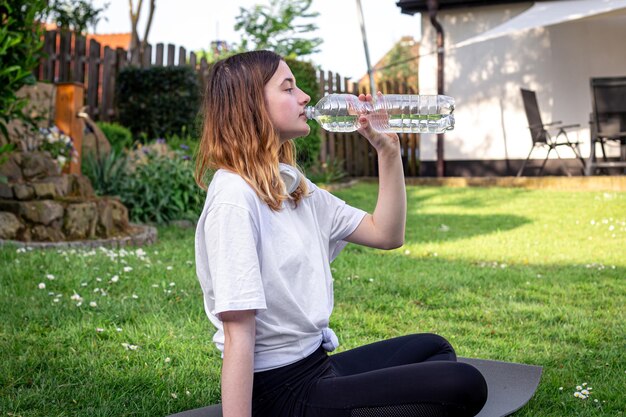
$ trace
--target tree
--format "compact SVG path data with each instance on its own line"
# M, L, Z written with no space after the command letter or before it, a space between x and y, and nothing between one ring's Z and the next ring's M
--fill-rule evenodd
M156 5L156 0L150 0L148 19L146 23L143 39L139 37L138 26L140 16L143 4L143 0L139 0L135 9L133 0L129 0L129 7L131 23L131 29L132 29L130 50L129 50L131 58L131 63L136 64L142 62L145 49L147 45L147 41L153 18Z
M50 5L48 12L50 20L56 23L59 28L73 31L79 33L86 33L90 25L95 33L97 23L102 19L101 14L108 8L110 3L106 3L103 7L97 8L93 6L91 0L53 0Z
M37 66L42 53L41 28L37 22L41 21L45 15L46 5L45 0L33 0L26 2L19 0L0 0L0 7L0 136L8 137L7 124L15 118L34 125L32 118L23 111L28 99L18 97L17 92L22 86L34 84L36 80L32 72Z
M379 72L381 80L392 80L403 79L413 86L417 89L418 84L419 45L411 36L406 36L397 42L384 58L382 64L378 68L374 68Z
M235 31L243 30L242 41L239 46L240 50L268 49L286 57L300 57L319 52L318 46L323 42L321 38L305 38L300 35L313 32L319 28L313 23L296 23L296 19L309 19L317 17L320 13L314 12L307 12L313 0L271 0L270 6L258 5L249 10L240 7L240 15L236 17Z

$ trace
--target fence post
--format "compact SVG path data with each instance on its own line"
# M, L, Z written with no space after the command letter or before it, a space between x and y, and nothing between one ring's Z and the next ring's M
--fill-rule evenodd
M146 44L143 51L141 66L143 68L148 68L151 66L152 54L152 47L150 44Z
M99 102L99 86L101 85L100 74L101 58L100 60L101 52L101 45L92 38L89 43L89 52L87 76L87 98L88 112L92 118L96 119L96 116L100 116L100 111L98 106Z
M156 55L155 66L163 66L163 65L164 45L162 43L158 43L156 46Z
M168 44L167 47L167 66L174 66L175 58L175 45L171 44Z
M83 120L77 116L82 107L84 102L84 87L82 83L70 82L56 83L55 121L55 125L62 131L72 138L74 147L77 153L76 158L70 158L69 174L81 174L81 160L83 132Z
M182 66L187 65L186 58L186 50L183 46L179 47L179 51L178 66Z
M59 63L59 76L58 81L63 82L70 81L70 68L71 64L70 61L71 57L70 53L71 43L71 39L72 33L68 31L61 31L60 34Z
M81 35L76 35L75 38L74 53L72 54L72 58L74 62L73 73L72 80L78 82L83 83L85 78L86 51L86 38Z
M112 110L113 103L114 85L114 79L115 75L114 71L115 59L115 52L107 46L104 49L104 61L102 65L103 78L102 79L102 92L100 106L100 121L110 121L110 110Z
M57 37L58 31L46 31L44 37L44 54L45 56L43 64L43 74L44 80L50 82L54 82L56 73L55 68L55 64L58 57L56 53L56 47Z

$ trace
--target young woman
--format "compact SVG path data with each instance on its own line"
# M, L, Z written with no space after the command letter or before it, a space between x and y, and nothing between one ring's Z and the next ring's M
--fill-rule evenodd
M457 362L454 350L446 340L433 334L416 334L383 341L333 355L326 354L339 344L328 324L333 305L332 277L329 264L348 242L384 249L397 248L404 243L406 200L399 142L396 134L380 134L369 127L366 116L360 115L361 133L377 151L379 164L379 195L372 215L351 206L311 183L295 168L293 139L309 134L304 108L311 98L297 87L295 76L280 56L265 50L236 55L215 64L209 74L204 107L204 126L198 157L196 179L201 186L208 169L215 170L197 228L196 239L197 272L203 291L206 314L217 329L213 339L223 356L222 379L222 404L224 417L330 417L411 416L434 417L474 416L484 405L487 387L481 374L471 366ZM359 96L360 100L372 100L371 96Z

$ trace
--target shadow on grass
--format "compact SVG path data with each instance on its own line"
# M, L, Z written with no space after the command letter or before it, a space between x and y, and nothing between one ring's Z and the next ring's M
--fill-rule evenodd
M526 195L530 190L517 188L513 189L472 187L468 188L407 186L407 196L410 202L410 207L425 207L427 202L430 207L456 207L464 209L473 209L491 207L496 207L504 202L508 203L512 200ZM349 198L348 204L368 210L373 210L378 189L378 183L362 183L348 189L338 190L332 193L343 199Z
M467 238L515 229L531 222L531 220L521 216L500 214L482 215L454 214L435 214L407 213L407 228L405 238L405 244L432 242L441 242Z

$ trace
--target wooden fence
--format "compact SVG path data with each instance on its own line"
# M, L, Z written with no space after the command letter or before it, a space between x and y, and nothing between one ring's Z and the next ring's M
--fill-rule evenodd
M116 121L116 113L114 96L116 79L121 69L136 61L125 49L119 48L102 47L98 42L92 39L88 43L85 37L68 31L44 31L44 57L35 72L38 80L48 82L76 82L85 85L85 110L92 119L102 121ZM348 176L378 176L376 153L366 140L356 133L331 133L322 131L322 144L320 158L321 163L339 162ZM154 47L149 44L139 65L143 67L189 65L196 69L202 87L210 65L204 57L199 60L194 52L187 53L185 48L169 44L165 45L160 43ZM331 72L319 71L320 96L331 93L345 92L355 94L368 92L368 88L362 88L337 74ZM400 135L405 176L419 176L419 135L413 134ZM392 83L388 82L377 88L384 93L416 94L415 89L403 82L396 81Z
M347 133L336 133L322 131L322 140L320 156L320 161L328 163L335 160L340 163L346 173L350 176L378 176L377 153L367 140L355 132ZM319 71L318 78L320 89L320 97L332 93L348 93L357 95L361 93L369 93L369 86L358 85L339 75L329 72ZM420 142L418 134L400 134L400 138L405 176L419 176L419 146ZM376 88L385 94L417 94L416 89L401 80L379 84Z

